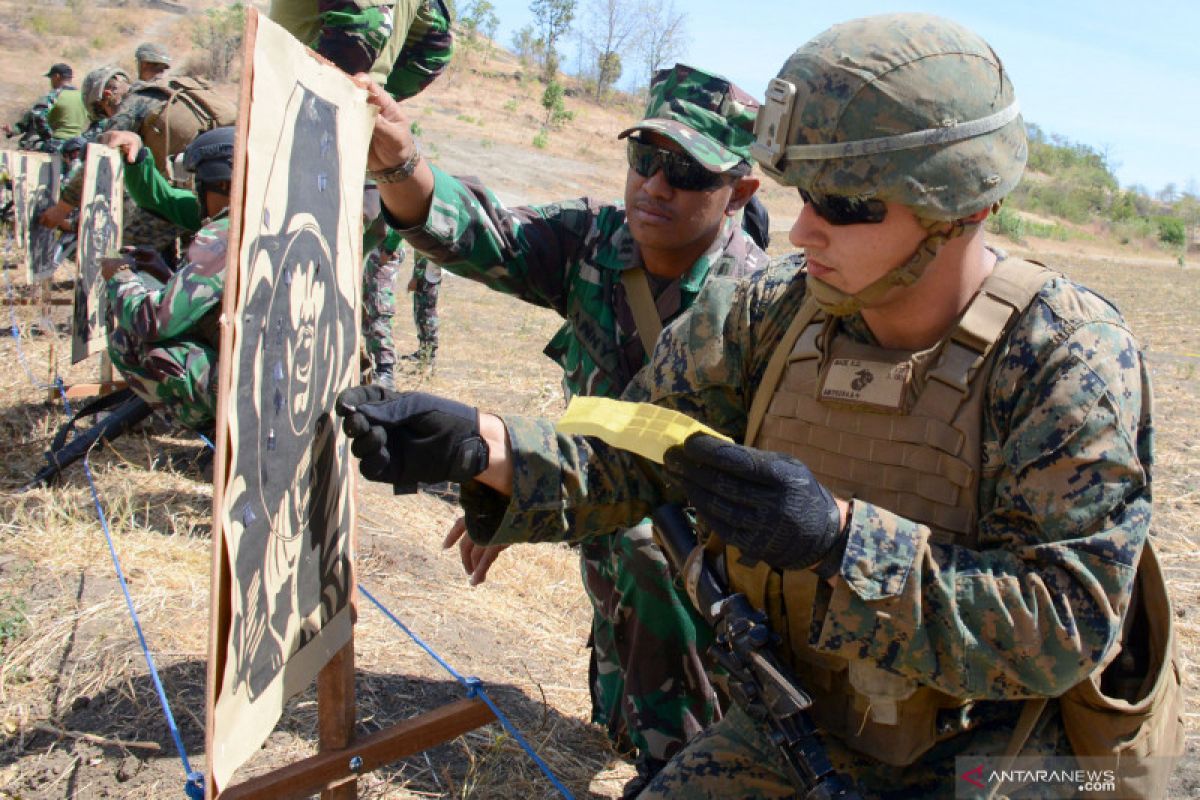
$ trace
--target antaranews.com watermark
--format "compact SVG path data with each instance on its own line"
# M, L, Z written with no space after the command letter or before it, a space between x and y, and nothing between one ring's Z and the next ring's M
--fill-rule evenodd
M1175 758L1152 758L1136 759L1052 757L1024 757L1008 760L1000 756L982 757L963 756L956 759L955 797L964 800L968 798L1037 798L1047 800L1088 797L1103 800L1117 800L1128 797L1161 797L1173 768L1179 761Z

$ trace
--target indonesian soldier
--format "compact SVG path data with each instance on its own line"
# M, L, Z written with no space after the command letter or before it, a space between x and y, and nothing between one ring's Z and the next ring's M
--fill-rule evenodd
M107 284L110 358L134 391L148 403L165 407L178 422L198 430L210 430L216 418L219 336L218 318L223 292L229 221L227 214L232 172L234 128L225 126L199 135L185 152L184 167L195 175L196 199L207 220L189 246L186 264L173 274L151 274L131 258L105 260L101 270ZM120 140L114 144L130 152Z
M414 260L412 274L406 289L412 296L412 305L413 317L418 339L418 349L414 352L401 357L402 360L409 362L423 369L432 368L438 348L439 322L437 304L442 275L441 267L419 252L414 251Z
M1127 323L1110 303L1060 274L987 247L981 224L1020 180L1027 156L1025 130L1007 70L985 41L955 23L928 15L901 14L855 20L824 32L794 52L771 83L753 154L766 171L805 200L789 238L804 254L784 259L746 280L711 280L690 310L663 333L650 361L624 395L682 411L734 440L699 434L668 450L662 467L593 439L558 435L549 420L492 416L436 396L350 389L337 404L364 475L409 491L417 481L460 480L468 534L481 545L605 536L666 501L689 503L712 552L723 554L729 584L766 613L785 659L814 697L811 711L833 763L869 798L955 796L957 755L1088 754L1072 693L1129 683L1112 707L1150 702L1146 732L1161 732L1168 756L1183 746L1180 708L1158 700L1178 691L1178 677L1159 637L1144 661L1138 622L1122 634L1135 576L1156 563L1146 541L1151 517L1152 424L1147 370ZM641 796L649 798L791 797L801 794L762 720L735 708L674 758Z
M57 63L45 74L50 80L51 90L28 110L15 125L3 124L3 130L8 138L21 134L19 148L57 152L65 142L82 134L88 125L89 121L80 90L72 85L73 70L67 63Z
M374 383L390 388L394 388L396 358L393 325L396 308L395 290L394 286L405 251L400 232L389 229L382 241L366 255L363 274L363 298L362 319L364 344L372 364ZM379 215L377 191L374 214ZM364 208L364 217L369 214Z
M444 70L452 58L453 44L450 13L443 0L273 0L269 13L273 20L350 75L366 73L399 100L416 95Z
M488 189L471 180L457 179L424 162L394 103L375 85L371 100L381 106L393 138L377 136L371 152L374 172L391 226L401 228L409 244L445 269L561 314L565 323L544 351L562 367L565 394L617 397L645 363L661 328L691 304L706 281L716 276L742 276L763 267L767 258L740 226L741 211L759 186L748 161L757 101L725 79L682 64L655 75L644 120L624 132L629 165L623 203L578 198L546 205L506 208ZM649 526L630 519L621 535L593 538L579 547L584 584L593 604L593 717L622 748L635 747L642 781L720 713L700 655L707 641L686 599L677 592L663 554L653 542ZM468 540L463 562L478 583L498 551L472 558Z

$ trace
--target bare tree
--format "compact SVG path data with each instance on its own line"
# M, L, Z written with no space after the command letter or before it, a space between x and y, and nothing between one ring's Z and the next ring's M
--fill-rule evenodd
M640 42L640 53L646 68L646 77L648 82L657 70L670 66L682 56L688 44L687 15L685 11L676 9L674 0L642 0L639 14L644 32Z
M595 78L595 96L597 101L602 101L610 89L620 79L626 53L638 45L643 21L639 13L638 0L589 0L584 10L584 18L580 37L588 55L588 64L580 66Z

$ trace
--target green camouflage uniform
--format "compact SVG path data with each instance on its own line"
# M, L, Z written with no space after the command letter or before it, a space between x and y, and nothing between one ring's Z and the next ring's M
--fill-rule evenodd
M270 10L271 18L348 74L367 73L398 99L415 96L442 72L451 60L453 49L450 14L442 0L273 0Z
M618 397L647 360L621 280L622 271L642 266L622 205L582 199L507 210L487 189L466 179L455 179L434 167L435 187L429 218L423 227L403 231L410 244L449 271L558 312L566 321L544 351L563 368L565 394ZM701 656L712 636L675 584L664 555L653 540L649 524L632 517L608 528L617 535L590 539L580 547L582 578L593 607L593 717L619 746L633 745L644 759L664 761L721 714ZM732 168L748 157L756 101L725 80L681 65L656 74L645 119L637 126L667 135L715 173ZM678 281L661 281L647 274L664 324L691 305L707 278L749 274L766 264L766 256L741 229L737 217L728 217L711 246Z
M406 252L398 231L389 230L383 242L369 252L365 261L363 276L363 297L362 314L363 336L366 349L377 371L381 367L393 367L396 360L393 326L396 304L394 284Z
M71 85L64 84L48 93L27 110L13 127L20 135L19 148L49 152L57 152L65 141L82 134L88 123L88 118L79 90Z
M956 724L964 729L903 771L853 754L832 737L824 737L835 764L853 774L866 796L925 797L954 790L945 779L957 753L1002 753L1024 697L1060 694L1096 668L1119 633L1120 615L1150 523L1151 426L1142 406L1150 387L1136 344L1120 314L1088 290L1059 277L1045 287L998 349L999 356L986 384L982 451L988 460L979 491L979 550L933 544L928 528L858 499L852 506L849 545L822 619L814 621L810 646L848 659L865 659L957 697L979 698ZM773 350L805 298L802 257L780 261L747 281L712 280L682 321L662 334L651 365L625 393L625 400L646 400L687 413L740 442L745 432L749 406ZM667 499L653 465L589 439L556 436L551 420L505 418L512 442L514 493L508 508L474 484L464 487L463 502L473 539L490 544L584 538L636 520ZM794 794L760 728L750 737L745 716L731 715L668 767L648 797L786 797ZM1071 647L1058 658L1030 659L1011 644L1012 630L995 622L1010 615L1036 618L1030 624ZM1026 752L1069 753L1054 701ZM875 343L859 313L840 320L838 334L862 342ZM1041 582L1052 592L1052 608L1025 607L1024 599Z
M438 345L438 331L439 327L437 305L439 289L442 279L440 267L421 254L414 252L414 262L412 276L415 285L412 291L413 297L413 317L418 339L418 350L415 355L421 361L430 362L435 358Z
M199 430L213 425L216 415L219 337L218 319L223 292L226 251L229 228L227 215L208 222L196 235L188 251L188 261L164 285L149 276L123 269L107 282L109 340L108 351L112 361L135 392L149 403L164 406L180 423Z

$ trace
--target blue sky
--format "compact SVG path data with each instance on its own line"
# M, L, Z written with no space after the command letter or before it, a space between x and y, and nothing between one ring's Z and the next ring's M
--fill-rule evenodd
M838 4L799 3L776 0L734 3L723 0L676 0L676 8L687 9L690 45L683 60L722 73L760 98L768 81L795 47L831 25L856 16L899 11L922 11L950 17L982 34L1005 62L1013 79L1026 121L1108 153L1123 186L1138 184L1155 193L1168 183L1200 193L1200 3L1193 0L1144 0L1137 2L1058 0L1010 0L1006 3L890 2L883 0ZM498 41L508 46L515 30L532 21L528 0L492 0L501 23ZM576 55L573 42L560 48L569 65Z

